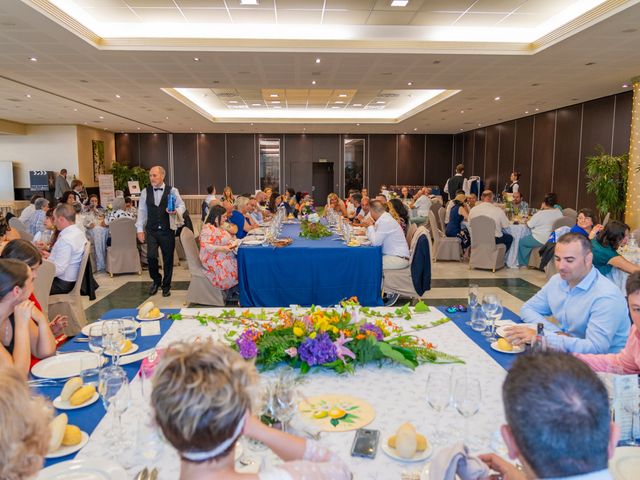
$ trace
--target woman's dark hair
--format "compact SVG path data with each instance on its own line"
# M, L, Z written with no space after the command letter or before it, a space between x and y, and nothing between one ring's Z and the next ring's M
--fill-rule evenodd
M557 194L552 192L545 194L544 200L543 200L545 204L551 207L552 207L557 204Z
M68 198L71 196L75 199L75 195L73 191L70 190L63 193L60 199L60 203L66 203L68 202ZM96 196L94 195L93 195L91 196Z
M19 260L11 259L0 259L0 299L2 299L17 286L23 288L29 276L29 268L26 263Z
M303 192L299 191L295 193L295 198L297 203L300 203L302 201L303 197Z
M219 205L215 205L215 206L211 208L207 217L205 223L210 224L217 226L220 226L222 222L222 217L226 214L226 210L223 206Z
M590 218L595 224L594 217L594 213L592 209L588 208L583 208L579 210L578 214L583 214L585 217Z
M272 193L269 199L268 204L268 209L273 213L275 213L277 209L276 199L280 196L278 192L274 191L272 191Z
M214 186L212 185L208 185L210 186L207 186L206 190L208 194L213 194L214 188Z
M0 255L0 258L5 259L13 259L21 261L27 264L31 268L39 266L42 262L42 256L38 249L33 244L26 240L22 239L16 239L7 243Z
M98 206L100 206L100 200L98 196L99 195L93 194L89 196L87 202L89 204L92 198L96 198L98 201Z
M640 272L637 271L629 275L627 279L626 286L626 292L627 296L640 291Z
M294 198L295 196L295 190L292 188L287 188L286 190L289 194L291 198Z
M519 180L521 176L521 173L516 171L513 171L512 174L513 175L516 177L516 180Z
M73 191L74 190L76 186L80 185L83 186L83 182L82 181L78 179L74 179L71 184L70 187Z
M609 222L605 228L597 235L597 240L603 247L610 247L616 250L619 248L620 244L625 237L627 232L629 230L629 226L622 222L615 220Z
M402 218L407 226L409 225L409 219L408 212L404 204L401 200L397 198L392 198L394 199L389 200L397 214Z

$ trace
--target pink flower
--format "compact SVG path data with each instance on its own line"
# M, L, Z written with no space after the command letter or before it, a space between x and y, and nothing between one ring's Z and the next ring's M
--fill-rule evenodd
M344 332L341 332L339 338L334 341L334 343L336 350L337 357L346 363L344 357L345 355L353 359L357 358L354 353L343 345L353 340L352 338L347 338L344 336Z
M297 355L298 354L297 349L296 347L292 347L285 350L285 351L291 358L295 358Z

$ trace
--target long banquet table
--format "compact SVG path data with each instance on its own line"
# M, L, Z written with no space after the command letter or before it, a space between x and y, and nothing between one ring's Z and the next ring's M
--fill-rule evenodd
M499 439L498 429L503 422L501 387L508 367L516 356L494 351L480 334L471 330L464 322L470 318L468 313L448 314L452 321L432 328L418 330L415 334L435 344L438 349L461 358L465 361L466 365L421 365L414 371L396 365L373 365L358 369L355 374L338 376L331 371L312 371L300 388L302 396L337 393L359 397L371 403L376 411L376 417L368 427L380 430L381 440L394 432L400 424L410 421L431 439L436 415L427 405L425 397L427 373L437 369L445 369L455 376L465 374L480 380L482 391L482 401L479 413L470 419L470 430L478 440L482 451L495 450L504 455L504 447ZM320 440L335 451L348 463L356 479L399 479L403 470L419 470L426 462L415 464L404 464L388 457L379 447L375 460L358 459L349 455L354 432L339 433L323 433ZM90 442L77 454L78 458L103 458L113 450L105 434L112 418L106 415L100 401L92 405L78 410L67 411L70 422L90 434ZM140 377L135 375L141 365L139 361L124 367L131 381L132 405L123 415L123 423L136 448L145 451L145 440L153 437L148 398L142 395ZM153 347L165 347L174 341L213 338L219 338L219 328L212 325L203 326L196 319L185 319L178 321L160 320L161 335L137 338L135 342L140 346L140 351ZM161 479L178 479L179 460L172 448L161 441L153 445L158 456L151 461L135 449L118 457L118 461L126 466L131 477L145 466L158 466ZM441 416L441 429L447 432L444 440L448 443L459 439L465 422L450 405ZM417 315L411 320L396 320L405 329L443 318L445 310L432 308L430 313ZM112 310L103 316L104 319L135 315L135 310ZM218 314L222 309L184 309L180 312L187 316L199 313ZM69 342L61 348L61 352L87 349L86 343ZM42 388L41 393L53 400L59 394L62 386ZM517 315L505 309L504 318L519 321ZM56 460L47 460L46 466L73 458L70 456ZM268 372L261 374L268 378L276 373ZM393 308L388 309L380 308L381 312L392 312ZM176 313L178 310L163 310L164 313ZM257 468L257 463L244 469ZM265 457L267 463L272 455Z
M382 247L367 246L349 247L336 235L316 240L299 238L300 224L283 225L282 236L293 238L293 244L279 248L261 245L255 246L241 245L237 254L240 295L240 304L244 307L273 307L294 304L306 306L317 305L327 306L336 304L346 297L357 296L361 305L374 306L381 305L382 265Z

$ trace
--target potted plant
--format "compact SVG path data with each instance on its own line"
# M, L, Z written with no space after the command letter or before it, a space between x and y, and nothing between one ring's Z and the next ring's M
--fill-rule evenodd
M114 162L109 172L109 173L113 175L114 181L114 186L116 190L128 191L128 181L133 181L137 180L139 182L141 190L145 188L149 183L149 171L139 166L131 167L123 163Z
M627 188L628 168L628 154L615 156L607 154L602 146L598 144L595 154L586 157L587 192L595 194L596 200L596 207L602 219L609 212L612 219L622 219L624 214Z

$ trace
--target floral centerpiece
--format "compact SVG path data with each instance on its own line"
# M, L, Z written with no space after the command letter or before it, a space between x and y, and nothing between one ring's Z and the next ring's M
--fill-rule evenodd
M414 370L420 363L464 363L460 359L437 350L433 344L406 331L391 320L390 314L384 315L364 307L359 307L362 320L355 320L348 308L326 309L313 307L301 313L281 308L274 317L265 321L247 312L243 313L242 330L237 337L231 336L226 337L233 347L246 359L255 359L257 366L263 369L272 369L283 362L305 373L313 367L321 367L331 369L339 373L353 372L356 367L371 363L397 363ZM397 313L407 318L408 305L398 309ZM444 318L429 326L448 322L449 318ZM419 327L430 328L423 325Z
M319 238L331 236L332 234L328 228L320 222L320 216L314 212L303 216L301 222L300 237L311 239L319 239Z

